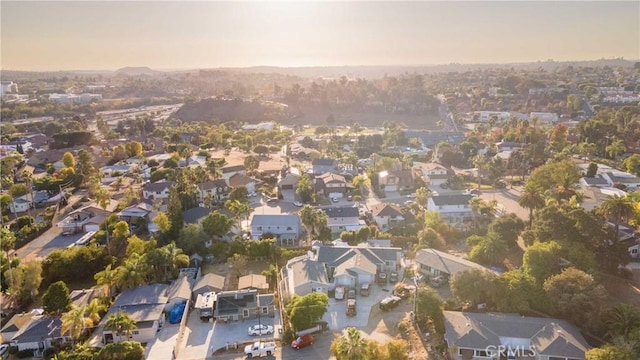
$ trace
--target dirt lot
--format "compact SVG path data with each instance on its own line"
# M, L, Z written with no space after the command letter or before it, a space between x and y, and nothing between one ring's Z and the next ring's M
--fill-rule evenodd
M249 155L255 156L257 154L251 153L247 153L240 151L234 150L229 153L229 155L225 155L224 150L217 150L211 152L213 158L224 158L226 162L225 166L243 165L245 157ZM259 157L260 163L259 170L262 171L276 170L280 170L286 162L281 153L272 153L267 157Z

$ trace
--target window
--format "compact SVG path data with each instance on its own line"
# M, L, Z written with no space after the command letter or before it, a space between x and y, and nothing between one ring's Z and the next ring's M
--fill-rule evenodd
M249 310L247 309L243 309L243 317L249 317Z
M158 195L162 194L162 192L160 191L156 191L157 196Z
M131 333L133 335L139 335L139 330L132 330Z
M266 307L262 307L262 314L268 314L268 308Z
M293 228L289 226L289 228L288 226L286 230L290 231L294 229Z
M487 351L485 350L475 350L475 356L487 357Z
M255 229L258 231L262 231L262 226L259 226Z

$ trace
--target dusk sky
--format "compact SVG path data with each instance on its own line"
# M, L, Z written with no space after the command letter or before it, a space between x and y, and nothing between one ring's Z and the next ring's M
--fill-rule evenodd
M148 66L155 69L202 68L257 66L419 65L455 63L502 63L547 60L588 60L617 57L640 59L640 1L612 2L519 2L238 2L126 2L122 1L16 2L2 0L0 4L1 20L1 69L8 70L115 69L127 66Z

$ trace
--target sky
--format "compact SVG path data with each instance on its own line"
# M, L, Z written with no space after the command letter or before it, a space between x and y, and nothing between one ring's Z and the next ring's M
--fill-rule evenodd
M560 61L621 57L632 60L640 59L640 1L605 2L583 1L532 1L362 2L277 2L269 1L251 2L85 1L54 2L50 1L2 1L0 5L0 68L6 70L111 70L129 66L146 66L156 69L174 69L267 66L422 65L457 63L505 63L553 60Z

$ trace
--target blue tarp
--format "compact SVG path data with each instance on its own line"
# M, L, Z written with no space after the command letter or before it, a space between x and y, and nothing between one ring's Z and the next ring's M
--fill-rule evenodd
M175 324L180 323L181 320L185 309L186 304L184 303L180 303L182 304L176 304L171 311L169 315L169 321L171 324Z

